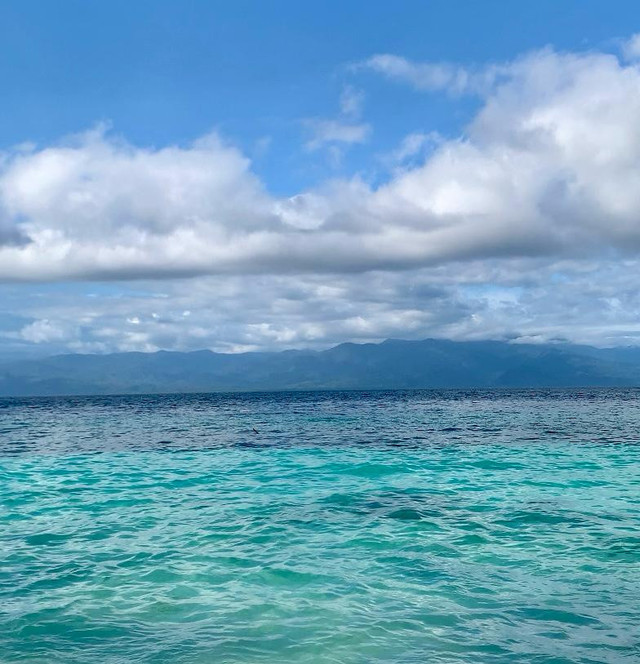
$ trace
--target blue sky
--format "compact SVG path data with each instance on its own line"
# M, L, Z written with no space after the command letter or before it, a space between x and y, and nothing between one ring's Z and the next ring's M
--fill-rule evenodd
M270 139L270 150L256 161L256 169L273 192L292 193L329 175L324 159L312 160L299 148L304 140L303 119L336 116L342 87L349 83L366 89L366 118L373 126L371 142L347 155L342 171L372 170L371 161L377 151L390 150L409 131L434 131L453 136L463 129L477 104L472 100L452 100L443 95L418 98L404 87L391 87L374 76L349 74L348 66L378 53L397 53L410 60L455 62L464 65L506 61L549 44L560 50L615 49L615 38L624 38L640 29L637 3L594 0L545 0L533 2L480 1L322 2L316 3L281 0L274 2L241 1L229 2L154 0L91 2L84 0L19 0L0 5L0 81L3 97L0 145L5 148L26 140L47 144L103 121L111 122L114 132L141 146L191 141L215 127L250 154L263 139Z
M631 120L628 139L603 131L603 145L582 156L556 132L557 150L516 144L517 127L562 112L568 127L620 125L612 109L636 109L629 77L638 73L632 38L640 29L637 3L576 0L526 2L261 2L20 0L0 4L0 83L3 93L0 148L5 154L0 175L0 238L6 245L0 292L0 355L211 347L220 350L322 346L345 340L376 340L389 336L543 340L559 338L603 344L636 343L636 300L626 285L635 271L635 201L612 200L612 187L601 190L597 203L576 196L601 178L599 155L636 141ZM514 188L531 175L531 162L551 174L525 191L507 194L504 178L478 180L477 172L493 173L506 149L513 150ZM636 152L618 155L609 172L620 182L635 182ZM586 96L608 95L605 116L574 117ZM599 274L601 289L586 295L585 274ZM514 200L529 211L516 220L505 219ZM594 228L619 214L606 236ZM593 318L605 306L605 327ZM586 214L600 205L602 220ZM527 98L531 111L513 99Z

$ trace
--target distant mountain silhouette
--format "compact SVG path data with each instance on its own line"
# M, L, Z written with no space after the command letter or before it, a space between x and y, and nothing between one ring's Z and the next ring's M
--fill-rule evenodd
M421 341L388 340L379 344L345 343L324 351L287 351L276 353L221 354L208 351L187 352L123 353L104 355L61 355L43 359L0 364L0 396L64 395L275 390L443 388L640 386L640 349L635 347L608 349L563 344L529 345L490 341L464 342L428 339Z

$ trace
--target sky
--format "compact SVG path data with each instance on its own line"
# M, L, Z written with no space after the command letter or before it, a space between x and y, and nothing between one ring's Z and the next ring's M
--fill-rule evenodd
M640 345L640 17L636 2L616 0L461 1L336 2L161 0L90 2L83 0L6 0L0 12L0 359L43 356L57 353L210 349L223 352L328 347L344 341L374 342L389 338L499 339L519 343L562 341L607 346Z

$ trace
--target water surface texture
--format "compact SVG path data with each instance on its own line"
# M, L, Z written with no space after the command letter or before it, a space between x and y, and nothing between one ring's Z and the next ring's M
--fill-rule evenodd
M639 662L640 651L640 391L534 391L318 393L28 399L0 400L0 663L213 664L257 662L327 664L455 662L496 663Z

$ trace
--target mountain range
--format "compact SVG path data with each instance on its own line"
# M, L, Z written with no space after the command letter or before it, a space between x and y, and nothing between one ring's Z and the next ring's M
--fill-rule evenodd
M132 352L100 355L84 354L59 355L43 359L6 362L0 366L0 396L27 396L237 391L341 389L399 389L434 388L640 386L640 348L634 347L604 349L566 344L529 345L494 341L459 342L433 339L419 341L388 340L378 344L344 343L324 351L298 350L228 354L209 351L180 352L162 351L151 353Z

